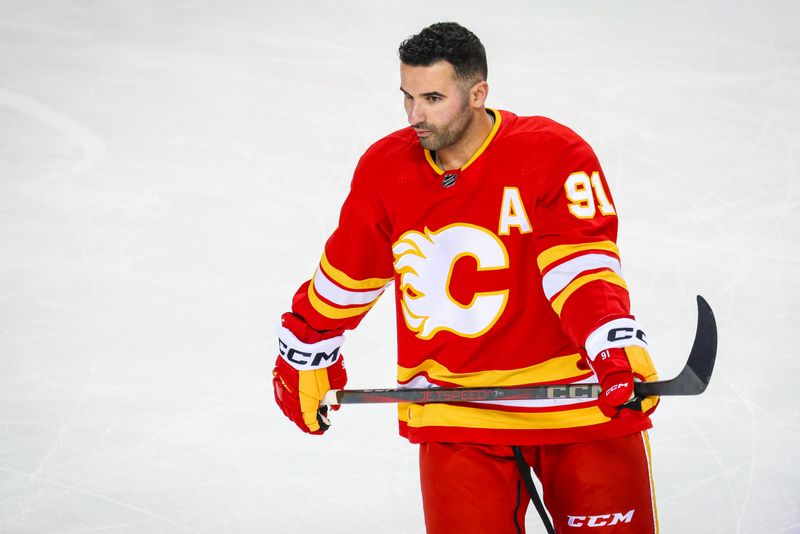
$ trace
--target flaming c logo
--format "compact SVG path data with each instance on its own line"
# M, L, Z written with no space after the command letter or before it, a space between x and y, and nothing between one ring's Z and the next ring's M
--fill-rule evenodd
M453 269L458 259L464 256L471 256L476 260L478 270L508 269L509 261L505 247L498 237L484 228L467 224L452 224L434 232L426 228L424 232L410 231L403 234L393 246L395 270L400 274L401 305L406 325L421 339L431 339L438 331L448 331L463 337L473 338L482 335L492 327L502 314L508 299L508 290L489 292L476 292L471 302L466 305L457 302L451 295L449 291Z

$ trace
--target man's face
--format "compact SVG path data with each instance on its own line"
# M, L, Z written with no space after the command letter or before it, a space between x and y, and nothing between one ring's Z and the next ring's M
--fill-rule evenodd
M401 90L404 94L404 105L410 125L415 129L422 147L435 151L446 148L458 142L471 124L473 116L469 101L469 89L465 82L457 80L453 66L445 61L440 61L428 66L412 66L401 63Z

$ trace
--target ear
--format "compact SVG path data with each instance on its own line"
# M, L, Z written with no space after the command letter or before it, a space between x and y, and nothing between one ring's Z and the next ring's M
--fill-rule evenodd
M473 85L469 92L470 104L473 108L480 108L484 107L488 94L489 89L487 81L481 80Z

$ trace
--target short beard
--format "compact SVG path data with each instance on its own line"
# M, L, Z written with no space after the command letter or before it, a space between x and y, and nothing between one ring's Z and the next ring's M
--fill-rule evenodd
M458 115L450 124L440 127L434 127L426 123L420 125L421 128L429 130L431 133L426 137L419 139L421 145L425 148L431 151L437 151L452 146L462 139L465 133L472 124L474 117L465 97L461 108Z

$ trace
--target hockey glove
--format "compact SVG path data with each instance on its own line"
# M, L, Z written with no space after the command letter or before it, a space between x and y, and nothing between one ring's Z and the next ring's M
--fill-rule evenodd
M330 426L326 407L320 408L320 401L328 390L344 388L347 378L342 356L339 351L344 339L341 331L318 332L310 327L299 317L291 313L285 313L282 317L282 325L279 329L279 352L273 372L273 385L276 402L284 414L304 432L314 434L323 434Z
M658 377L646 348L645 336L638 323L632 319L618 319L609 322L594 331L588 338L586 344L589 365L596 375L603 391L598 398L597 405L606 416L611 418L619 416L622 408L629 408L649 414L653 412L659 401L659 397L634 397L634 381L658 381Z

